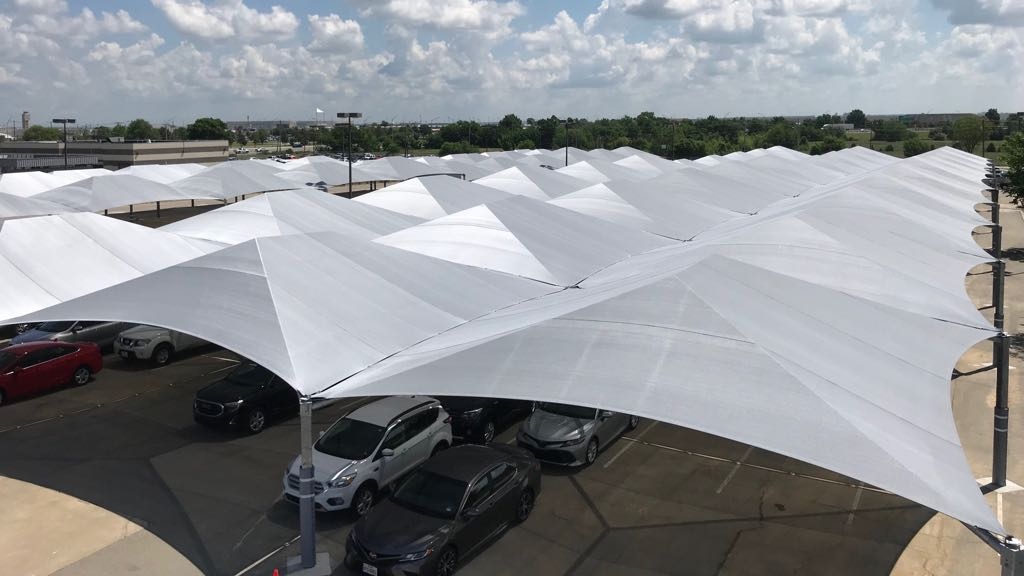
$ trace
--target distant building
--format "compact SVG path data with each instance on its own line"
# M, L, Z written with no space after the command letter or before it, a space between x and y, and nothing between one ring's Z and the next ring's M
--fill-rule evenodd
M68 154L95 156L99 164L108 169L117 169L133 165L195 163L214 163L228 160L229 143L226 139L209 141L178 141L122 142L74 141L68 143ZM64 145L60 142L50 142L0 141L0 153L46 155L64 155Z
M32 171L50 171L68 169L75 169L103 167L95 155L69 154L67 158L62 155L45 154L47 155L16 153L6 153L0 152L0 173Z
M30 127L31 123L31 116L29 111L23 111L22 116L22 130L25 131Z
M296 122L291 120L243 120L237 121L224 121L227 128L231 130L248 130L252 131L259 130L264 130L271 131L279 129L286 129L296 127Z

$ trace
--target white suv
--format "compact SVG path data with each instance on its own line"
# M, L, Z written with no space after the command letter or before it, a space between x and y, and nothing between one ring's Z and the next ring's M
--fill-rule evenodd
M316 511L333 511L351 509L359 516L366 515L379 492L437 452L450 446L452 441L451 418L436 399L424 396L399 396L384 398L363 406L337 421L321 435L313 448L315 507ZM296 457L283 478L285 499L294 503L299 503L300 487L299 478L300 458Z
M159 366L165 365L174 354L207 344L204 340L186 334L171 330L147 325L140 325L121 332L114 341L114 353L127 360L149 360Z

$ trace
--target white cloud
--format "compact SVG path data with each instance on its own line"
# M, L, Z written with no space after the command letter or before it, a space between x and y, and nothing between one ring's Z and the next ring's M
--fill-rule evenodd
M477 32L492 38L502 37L509 33L511 21L525 13L523 6L515 1L477 0L355 0L356 4L362 7L362 15L390 19L407 26L416 27L427 27L445 30L459 30Z
M65 0L11 0L11 5L16 11L30 13L55 13L67 11L67 5Z
M237 38L242 40L270 42L291 38L299 27L298 18L291 12L278 5L273 6L269 12L260 12L245 5L244 0L221 0L208 4L200 0L151 0L152 4L160 10L177 30L186 35L205 40L225 40L231 38Z
M308 48L313 51L331 51L354 52L363 48L364 38L360 24L353 20L346 20L335 14L330 14L326 16L314 15L308 15L313 41Z

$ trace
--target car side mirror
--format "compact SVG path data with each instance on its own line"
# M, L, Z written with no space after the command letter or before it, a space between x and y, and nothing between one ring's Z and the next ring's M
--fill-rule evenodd
M381 450L380 455L383 457L388 458L393 457L395 453L393 449L389 448L385 448Z
M462 516L466 519L470 519L475 518L481 515L481 513L479 509L475 507L471 507L473 508L468 508L464 510Z
M614 415L614 413L610 411L604 410L600 412L600 418L601 420L605 420L609 418Z

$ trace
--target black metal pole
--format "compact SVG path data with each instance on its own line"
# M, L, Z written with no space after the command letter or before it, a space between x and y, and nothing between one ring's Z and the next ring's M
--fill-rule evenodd
M996 359L997 365L997 381L994 417L992 478L991 485L996 488L1004 487L1006 483L1006 477L1008 446L1008 381L1010 348L1009 350L1010 336L1003 331L995 340L999 351Z
M347 155L348 157L348 198L351 199L353 194L352 175L352 120L350 115L348 118L348 151Z
M66 119L63 123L64 143L64 165L67 170L68 167L68 152L67 129L67 122Z
M159 220L160 216L161 205L160 201L157 201L156 204L156 216Z
M564 138L565 152L565 166L568 166L568 155L569 157L568 150L568 119L566 119L564 123L565 139Z

